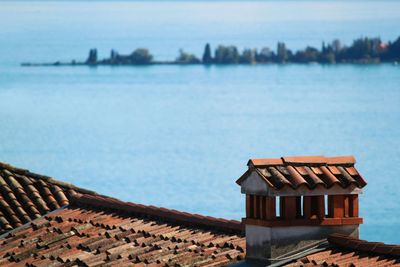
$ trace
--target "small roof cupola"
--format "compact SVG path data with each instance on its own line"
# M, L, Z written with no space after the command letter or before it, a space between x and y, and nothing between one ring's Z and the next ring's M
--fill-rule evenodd
M359 216L358 195L362 193L362 188L367 184L355 168L355 158L351 156L330 157L318 156L302 156L300 157L285 157L273 159L250 159L248 163L248 170L236 181L241 187L241 192L246 195L246 217L241 220L245 223L246 239L246 257L250 259L271 260L286 255L290 252L302 249L327 238L328 234L337 233L359 238L359 226L364 221Z

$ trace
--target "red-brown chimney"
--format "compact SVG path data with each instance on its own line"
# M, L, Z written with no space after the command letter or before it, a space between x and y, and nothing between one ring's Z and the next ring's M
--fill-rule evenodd
M341 233L355 237L359 237L359 225L364 221L359 216L358 197L366 183L354 167L355 159L351 156L334 157L312 156L302 157L284 157L276 159L251 159L248 163L248 170L236 181L241 187L241 192L246 195L246 217L242 219L246 229L246 257L252 259L260 259L265 260L272 259L324 239L331 233Z

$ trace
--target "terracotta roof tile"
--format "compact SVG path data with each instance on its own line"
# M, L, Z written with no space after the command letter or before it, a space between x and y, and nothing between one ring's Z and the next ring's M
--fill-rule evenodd
M354 185L356 187L361 188L365 186L366 182L354 167L355 159L353 156L330 157L318 156L300 156L298 157L285 157L274 159L250 159L248 164L249 168L236 182L240 185L254 170L262 177L269 186L278 190L287 186L296 189L301 186L307 186L310 190L319 185L329 189L336 184L344 188Z
M71 202L77 204L96 208L116 210L130 214L138 214L143 215L149 218L161 218L164 220L181 222L179 224L196 225L201 225L205 227L216 228L220 229L224 231L241 232L244 228L241 222L233 220L227 220L220 218L215 218L207 216L203 216L196 214L192 214L175 210L142 205L128 202L123 202L119 200L102 196L98 196L83 194L77 194L71 197Z
M318 185L323 185L325 186L324 182L319 178L317 174L315 174L311 168L307 166L302 167L305 169L306 173L303 174L305 179L307 180L308 184L312 189L316 187ZM298 166L297 168L299 168Z
M290 180L292 185L296 188L303 184L307 184L306 180L304 178L294 167L289 165L286 168L289 174L289 180Z
M242 227L239 222L186 213L168 209L127 203L107 197L76 194L70 198L70 203L67 207L56 210L21 227L0 238L0 254L1 264L21 264L33 266L59 265L110 266L173 266L195 265L200 266L221 266L238 261L244 258L245 250L245 239L243 235Z
M0 265L59 266L131 266L142 266L191 265L195 263L199 265L221 266L243 259L245 252L245 239L243 235L243 225L239 222L162 208L121 201L113 198L102 196L81 188L5 164L0 163L0 231L10 231L0 239Z
M37 218L53 210L69 204L69 198L76 193L97 194L91 191L76 187L70 184L59 181L49 177L33 173L26 170L14 167L0 162L0 234Z
M333 234L328 237L329 246L325 250L310 254L297 260L294 262L287 265L288 266L308 266L304 264L310 264L310 266L338 266L336 267L349 266L400 266L400 245L389 245L378 242L370 242L354 238L340 234Z
M269 159L250 159L248 163L248 165L253 164L251 165L258 166L262 166L277 165L281 165L283 164L283 160L280 158L271 158Z
M325 164L327 163L327 159L323 156L292 156L288 157L282 157L282 160L287 164Z
M356 158L355 160L354 156L340 156L336 157L328 157L326 158L327 164L332 165L352 165L356 163Z

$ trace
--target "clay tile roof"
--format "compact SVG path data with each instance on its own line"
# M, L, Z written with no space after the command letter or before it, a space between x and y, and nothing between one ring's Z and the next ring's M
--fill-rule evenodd
M46 265L79 266L142 266L146 265L157 266L225 266L243 259L245 254L245 240L240 222L209 217L156 207L123 202L112 198L82 194L77 194L71 197L69 205L39 218L0 237L0 266L5 265L48 266Z
M356 187L361 188L365 186L366 182L355 168L354 165L356 161L353 156L323 157L325 156L293 156L271 159L250 159L248 163L249 169L236 181L239 185L255 171L259 174L270 187L278 190L288 186L294 189L303 186L313 189L320 185L326 188L330 188L335 185L340 185L343 189L352 185Z
M400 245L390 245L379 242L371 242L363 240L340 234L333 234L328 237L328 240L331 245L339 247L343 249L350 249L358 251L361 251L373 254L379 254L392 256L400 259Z
M217 218L195 214L169 209L152 206L148 206L129 202L124 202L114 198L84 194L75 194L71 199L72 204L77 204L82 207L87 206L93 208L99 208L103 210L109 210L118 211L122 213L144 216L148 218L160 219L168 221L177 222L181 225L195 225L199 227L217 229L221 231L239 233L243 232L244 228L243 224L240 221Z
M336 266L338 267L345 266L400 266L400 245L390 245L378 242L370 242L340 234L333 234L328 237L329 246L325 249L308 255L299 259L292 263L286 266Z
M13 229L39 217L53 210L69 204L69 199L76 193L83 193L95 195L96 193L72 185L64 182L58 181L50 177L36 174L24 169L17 168L5 163L0 163L0 234L6 231Z
M356 161L354 157L352 156L341 156L339 157L330 157L326 158L329 165L347 165L345 164L351 165L356 163Z
M327 162L326 158L323 156L292 156L288 157L282 157L282 159L285 163L290 164L302 164L300 165L309 164L326 164Z
M270 166L277 165L281 165L283 164L283 160L280 158L273 158L271 159L250 159L248 163L248 165L261 166L267 166L272 165Z
M21 266L169 266L223 266L244 259L246 245L242 222L188 213L175 210L121 201L117 199L100 195L84 189L2 163L0 163L0 229L3 233L0 237L0 266L16 265Z

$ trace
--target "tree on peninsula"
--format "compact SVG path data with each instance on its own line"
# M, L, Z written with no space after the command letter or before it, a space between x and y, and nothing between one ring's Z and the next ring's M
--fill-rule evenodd
M288 54L285 43L278 42L277 47L277 59L278 63L285 63L288 59Z
M137 64L148 64L152 62L153 58L148 49L142 48L138 48L130 55L131 61L132 59L132 63Z
M92 65L97 63L97 49L90 49L88 57L86 61L86 64Z
M238 64L240 58L238 50L235 46L225 46L219 45L215 52L215 63L220 64Z
M207 43L204 50L202 61L205 64L210 64L214 61L213 60L211 53L211 48L209 44L210 43Z
M123 65L176 64L202 64L206 65L217 64L266 64L273 63L277 64L294 63L306 64L311 63L332 64L343 63L366 64L376 64L386 62L390 62L396 65L400 63L400 37L393 41L384 42L378 37L371 38L367 37L363 37L354 40L350 46L342 45L338 39L334 40L330 43L322 43L321 49L309 46L303 49L292 52L283 42L278 42L276 50L272 51L268 47L264 47L258 52L256 48L250 49L244 49L241 54L236 46L231 46L219 45L215 50L213 56L209 42L205 45L202 58L200 59L195 55L181 50L179 55L175 60L167 61L153 61L153 56L148 49L142 48L138 48L131 53L123 55L112 49L109 58L98 59L97 49L90 49L88 57L83 61L73 60L69 62L62 62L58 61L51 63L22 63L21 66L34 66L85 65L91 66L108 65Z
M245 64L254 64L256 63L257 51L256 49L245 49L240 57L240 63Z
M176 62L182 64L197 64L201 63L200 59L199 59L193 54L187 53L182 49L180 49L179 54L179 55L175 61Z

